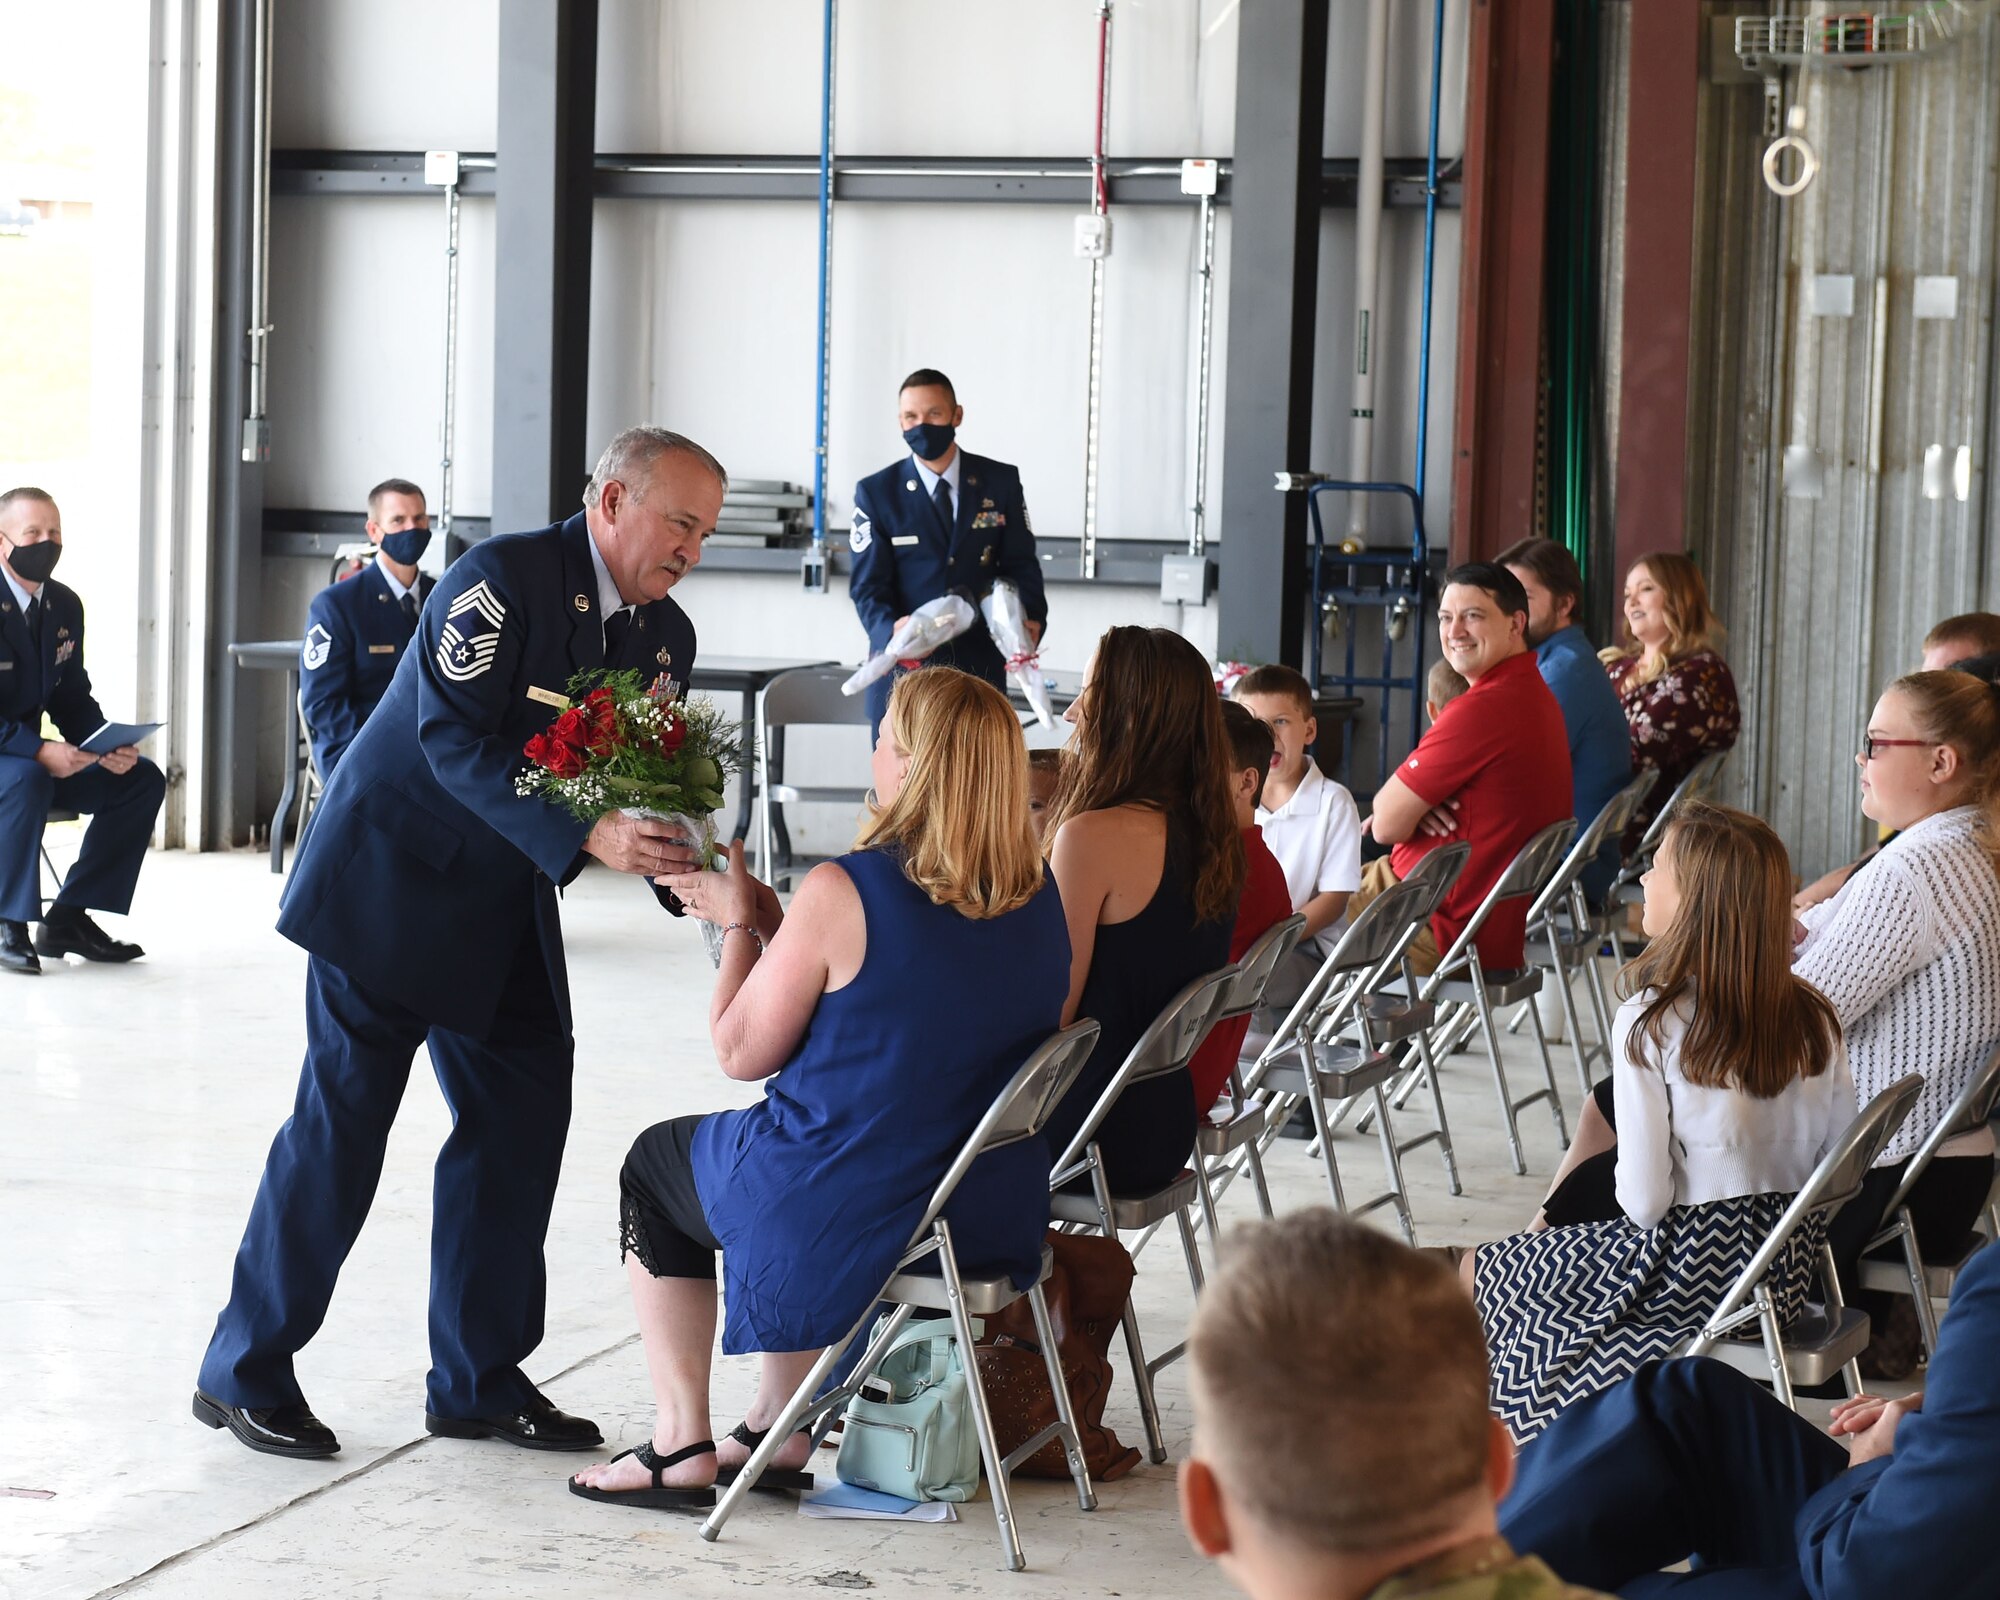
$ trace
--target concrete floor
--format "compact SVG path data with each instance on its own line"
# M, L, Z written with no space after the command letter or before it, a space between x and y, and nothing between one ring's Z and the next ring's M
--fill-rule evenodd
M1173 1468L1145 1466L1102 1490L1097 1513L1079 1515L1064 1484L1022 1482L1015 1495L1030 1572L1003 1575L984 1496L950 1526L801 1522L790 1499L757 1496L713 1547L697 1540L695 1519L599 1507L566 1494L563 1478L579 1459L427 1438L422 1427L430 1163L447 1127L443 1101L420 1058L377 1197L323 1331L298 1360L306 1394L346 1447L333 1461L297 1463L253 1454L190 1419L188 1400L269 1140L289 1111L303 1042L303 954L272 932L278 884L261 856L159 854L148 864L126 933L152 952L129 969L66 965L35 981L4 979L8 1021L0 1048L0 1372L7 1376L0 1439L0 1594L30 1600L106 1595L537 1596L672 1585L685 1598L804 1583L901 1594L1224 1595L1227 1586L1189 1550L1175 1522ZM646 1436L650 1403L616 1247L616 1171L634 1132L658 1118L745 1102L756 1090L721 1078L706 1044L710 969L692 925L670 922L637 884L593 870L564 903L579 1034L575 1116L547 1248L551 1275L548 1334L528 1371L564 1407L597 1419L616 1450ZM1408 1167L1421 1243L1471 1242L1514 1230L1534 1211L1560 1147L1544 1108L1523 1114L1531 1175L1511 1175L1483 1056L1458 1055L1445 1072L1467 1195L1450 1197L1433 1148L1413 1153ZM1140 1256L1138 1315L1158 1348L1178 1337L1191 1301L1178 1250L1163 1237ZM1325 1202L1322 1170L1287 1140L1270 1163L1279 1208ZM1371 1193L1380 1168L1373 1141L1344 1136L1339 1150L1350 1193ZM716 1422L726 1426L753 1387L747 1362L718 1366ZM1160 1382L1171 1449L1182 1451L1188 1428L1184 1375L1177 1365ZM1107 1418L1127 1441L1144 1441L1123 1366ZM1558 1052L1558 1081L1574 1111L1575 1067ZM1510 1041L1520 1092L1532 1046ZM1224 1202L1231 1215L1250 1213L1247 1193Z

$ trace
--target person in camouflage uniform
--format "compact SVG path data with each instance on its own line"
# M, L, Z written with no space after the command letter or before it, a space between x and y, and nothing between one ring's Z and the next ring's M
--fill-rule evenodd
M1488 1408L1488 1364L1478 1316L1448 1266L1323 1207L1237 1231L1197 1307L1189 1347L1195 1422L1192 1452L1180 1471L1180 1509L1192 1543L1253 1600L1309 1595L1344 1600L1604 1600L1564 1582L1535 1556L1517 1556L1498 1532L1496 1506L1513 1481L1514 1453L1510 1437Z

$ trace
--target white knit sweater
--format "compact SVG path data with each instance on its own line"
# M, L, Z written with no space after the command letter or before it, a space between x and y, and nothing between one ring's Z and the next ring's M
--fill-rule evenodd
M1910 1071L1927 1079L1922 1097L1877 1164L1891 1165L1913 1154L2000 1039L2000 879L1977 831L1978 809L1969 805L1934 814L1901 833L1831 899L1802 914L1808 936L1796 954L1795 973L1825 993L1841 1019L1859 1105ZM1993 1135L1985 1129L1950 1141L1940 1155L1980 1154L1994 1149Z

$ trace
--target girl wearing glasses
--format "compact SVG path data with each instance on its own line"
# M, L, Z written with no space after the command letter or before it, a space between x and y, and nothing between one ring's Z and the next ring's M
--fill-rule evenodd
M1913 1069L1925 1075L1925 1092L1856 1197L1831 1221L1830 1238L1847 1299L1858 1304L1858 1260L1908 1162L2000 1040L2000 809L2000 690L1963 672L1930 670L1892 682L1874 707L1857 758L1863 813L1899 833L1828 901L1804 911L1795 971L1833 1003L1845 1034L1859 1105ZM1944 1143L1911 1194L1909 1205L1925 1258L1954 1260L1963 1250L1993 1180L1995 1137L1983 1127ZM1880 1316L1872 1363L1883 1377L1914 1365L1913 1340L1899 1356L1882 1346Z

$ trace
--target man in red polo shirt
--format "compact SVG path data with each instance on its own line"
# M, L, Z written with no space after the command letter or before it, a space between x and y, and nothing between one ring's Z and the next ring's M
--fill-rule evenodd
M1572 795L1568 738L1560 707L1544 682L1526 637L1529 604L1519 580L1503 565L1473 561L1448 572L1439 605L1439 633L1444 656L1471 687L1444 707L1417 747L1376 795L1368 827L1376 841L1394 846L1386 864L1372 862L1349 914L1383 889L1387 876L1400 880L1432 849L1463 838L1472 846L1465 869L1432 918L1433 950L1411 949L1419 972L1432 970L1522 846L1540 830L1571 815ZM1476 939L1482 966L1490 973L1524 966L1526 898L1496 908Z

